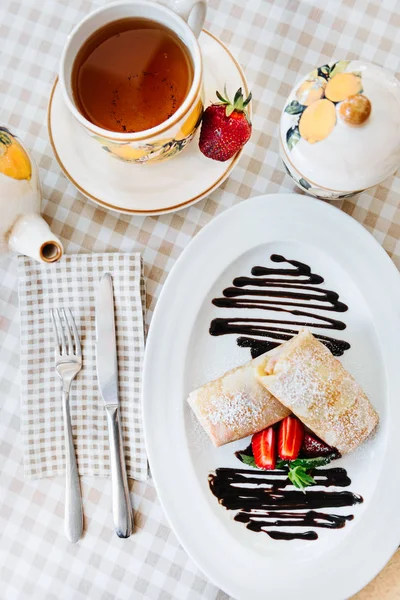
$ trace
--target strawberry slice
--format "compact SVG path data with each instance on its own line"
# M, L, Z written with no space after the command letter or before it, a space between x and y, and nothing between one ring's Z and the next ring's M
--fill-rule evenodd
M286 460L293 460L298 457L303 440L304 434L304 425L294 416L289 416L281 421L279 429L278 446L278 453L281 459Z
M276 464L276 431L272 426L253 435L251 444L254 458L256 465L260 468L270 470L274 469Z
M308 458L313 458L322 456L333 455L340 458L340 453L334 448L328 445L316 436L309 432L305 432L301 450L302 455Z

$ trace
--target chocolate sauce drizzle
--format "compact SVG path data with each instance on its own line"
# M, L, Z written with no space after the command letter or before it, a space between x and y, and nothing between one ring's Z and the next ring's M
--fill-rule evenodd
M214 336L230 334L238 334L237 343L240 347L249 347L254 358L290 339L298 333L300 327L307 326L313 329L343 330L347 327L344 322L317 311L342 313L348 311L348 306L339 300L339 296L336 292L319 287L324 281L323 277L312 272L309 266L298 261L285 259L282 255L273 254L270 258L273 263L286 263L295 268L272 268L256 266L251 269L252 277L238 277L233 280L233 286L223 290L223 297L212 299L213 304L217 307L239 309L260 309L277 313L291 314L299 318L298 320L286 320L267 318L215 318L210 325L210 334ZM315 333L315 337L325 344L335 356L341 356L351 346L348 342L321 334Z
M328 313L342 313L348 311L348 306L339 300L339 296L336 292L319 287L324 281L323 277L312 272L308 265L273 253L270 258L273 263L286 263L294 268L272 268L256 266L251 269L251 277L238 277L233 280L233 285L223 290L223 297L213 299L213 304L219 308L246 309L258 309L282 314L283 319L263 318L215 318L210 325L210 334L214 336L230 334L238 334L237 343L240 347L249 347L254 358L278 346L296 335L301 327L340 331L346 329L346 324ZM277 540L317 540L319 535L314 531L297 532L269 529L276 527L292 528L303 527L338 529L354 518L353 514L341 515L323 512L319 509L353 506L363 502L363 498L349 491L322 489L331 487L342 488L348 487L351 482L344 468L317 469L312 473L317 485L306 489L306 493L296 489L287 477L288 469L265 471L252 469L219 468L208 477L210 489L221 505L228 510L236 511L234 519L245 524L247 529L256 532L263 532ZM313 332L316 338L326 345L334 356L340 356L351 347L349 342ZM241 460L241 454L252 454L251 447L235 454ZM293 314L297 320L286 320L284 315Z
M273 527L283 527L287 528L306 527L336 529L343 528L347 522L354 518L353 514L341 515L322 512L318 509L352 506L363 502L363 498L349 491L333 491L309 488L305 493L295 488L287 477L287 469L277 469L266 472L250 469L217 468L215 474L210 474L208 479L211 492L226 509L237 511L234 519L245 524L248 529L255 532L264 532L273 539L290 540L295 539L314 540L318 539L318 534L311 530L304 533L270 530ZM313 474L317 487L328 488L332 486L341 488L350 486L351 482L344 468L330 468L328 469L316 469Z

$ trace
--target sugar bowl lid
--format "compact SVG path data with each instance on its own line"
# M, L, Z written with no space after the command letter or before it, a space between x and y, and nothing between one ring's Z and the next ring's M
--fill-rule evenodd
M282 157L289 170L294 169L307 185L320 188L327 191L347 193L362 190L377 184L393 173L400 164L400 82L377 65L360 60L349 61L341 60L318 67L297 83L284 106L280 126L280 140Z

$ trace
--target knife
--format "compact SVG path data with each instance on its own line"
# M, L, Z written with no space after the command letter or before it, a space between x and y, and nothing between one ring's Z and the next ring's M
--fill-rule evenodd
M113 289L111 273L104 273L98 286L96 308L96 356L98 384L105 406L107 417L110 454L113 512L114 525L117 535L121 538L126 538L131 535L133 522L132 510L127 479L120 425L118 386L117 353L115 327Z

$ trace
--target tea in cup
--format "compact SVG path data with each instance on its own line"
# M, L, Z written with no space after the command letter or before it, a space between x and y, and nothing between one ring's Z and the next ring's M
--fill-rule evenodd
M202 61L198 42L191 28L181 17L163 5L141 0L108 5L92 13L73 30L65 47L61 61L60 83L64 99L70 111L88 133L98 141L107 152L124 161L142 163L153 162L168 159L180 152L192 139L201 120L203 110ZM204 2L192 2L188 20L197 31L201 31L205 15Z

